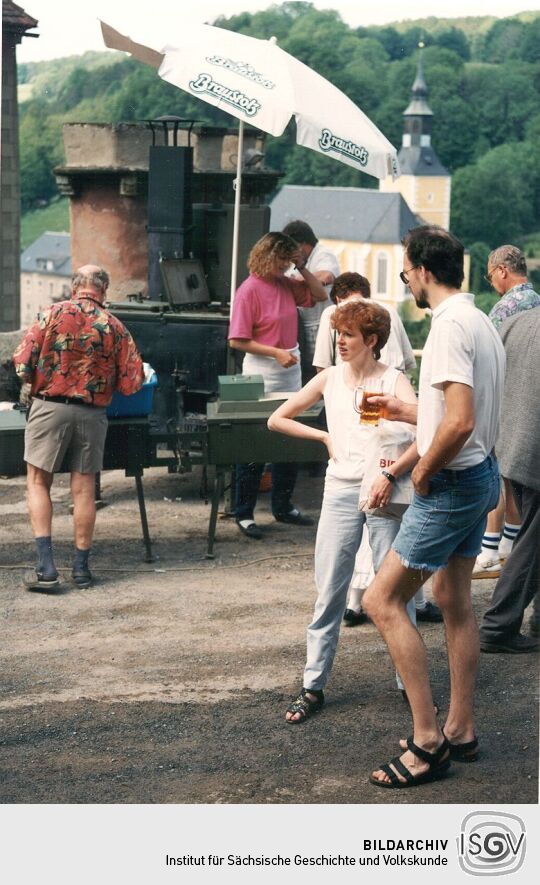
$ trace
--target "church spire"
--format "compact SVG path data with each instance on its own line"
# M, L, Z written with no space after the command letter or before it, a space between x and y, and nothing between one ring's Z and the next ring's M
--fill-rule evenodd
M404 130L399 158L402 174L425 175L448 175L447 171L440 162L431 145L432 121L433 113L427 101L428 90L424 72L423 59L424 42L420 41L418 45L419 49L416 75L412 88L412 94L410 102L403 114L404 120Z

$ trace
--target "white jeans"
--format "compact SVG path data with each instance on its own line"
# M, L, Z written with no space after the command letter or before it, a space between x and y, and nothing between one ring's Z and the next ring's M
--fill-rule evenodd
M341 624L346 605L347 593L354 569L355 559L362 538L363 528L367 524L375 571L379 569L400 527L400 521L374 516L358 510L360 484L343 489L335 490L325 490L319 522L315 550L315 579L318 593L313 620L307 631L307 657L303 684L306 689L323 690L329 677L337 647ZM406 606L411 622L416 623L414 597ZM397 673L398 688L404 688Z

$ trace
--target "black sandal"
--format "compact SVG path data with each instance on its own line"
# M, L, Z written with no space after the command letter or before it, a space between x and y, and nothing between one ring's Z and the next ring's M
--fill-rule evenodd
M449 741L448 742L450 753L450 759L456 761L463 763L469 763L477 761L479 753L478 748L479 745L478 740L475 736L471 741L458 744L454 744Z
M445 777L450 767L450 759L449 755L443 761L442 757L449 752L449 744L445 736L439 748L433 753L427 751L414 743L411 736L407 740L407 747L413 754L430 766L427 771L415 777L401 761L401 756L396 756L389 763L381 765L379 769L390 778L390 782L378 780L372 773L368 781L376 786L392 789L397 789L413 787ZM406 780L400 780L391 766Z
M286 719L286 723L295 725L303 723L314 714L320 711L324 704L324 695L322 690L307 689L303 687L297 699L287 708L286 712L293 714L299 713L301 718L295 719ZM308 697L308 693L315 696L315 700Z

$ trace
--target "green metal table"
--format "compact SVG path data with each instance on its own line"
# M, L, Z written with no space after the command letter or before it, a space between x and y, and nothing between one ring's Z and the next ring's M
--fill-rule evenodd
M267 429L267 419L278 406L280 400L270 400L225 402L219 401L207 404L207 463L215 467L215 476L211 502L211 510L208 533L207 558L213 558L219 502L223 494L225 474L236 463L326 462L328 458L327 448L321 442L292 437ZM314 427L320 427L320 416L324 406L321 402L302 413L296 420Z

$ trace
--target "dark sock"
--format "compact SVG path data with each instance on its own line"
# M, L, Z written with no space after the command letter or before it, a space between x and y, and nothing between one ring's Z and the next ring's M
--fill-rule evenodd
M36 572L42 575L46 578L57 576L57 571L54 564L53 556L52 541L51 536L44 536L40 537L36 537L35 540L37 551L37 559Z
M80 548L75 548L75 557L73 567L74 572L84 571L88 570L88 563L90 548L83 550L78 549Z

